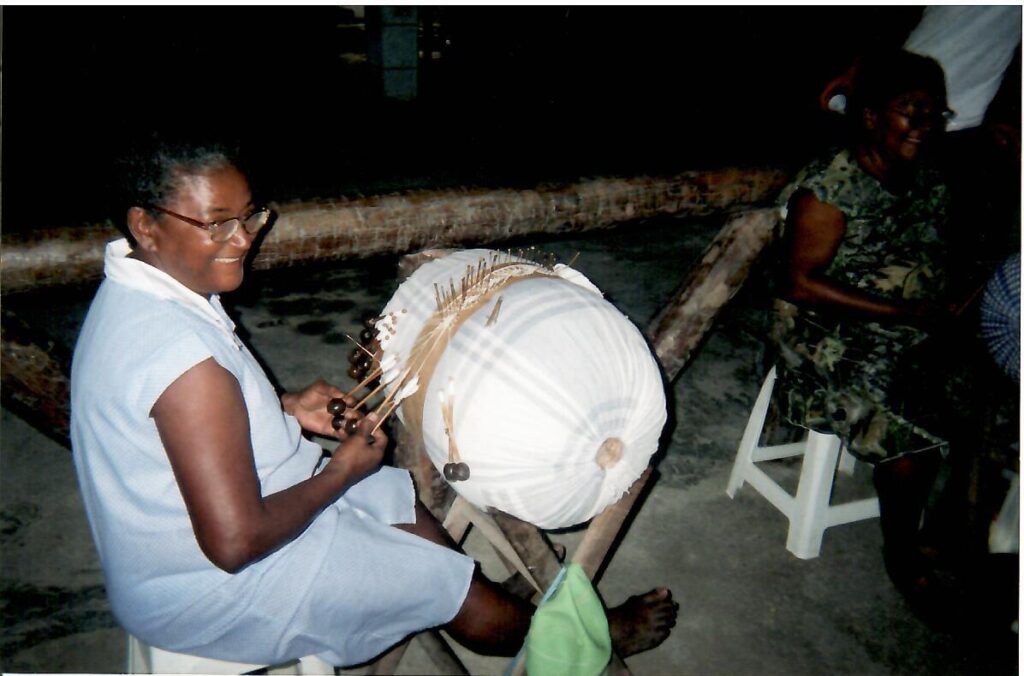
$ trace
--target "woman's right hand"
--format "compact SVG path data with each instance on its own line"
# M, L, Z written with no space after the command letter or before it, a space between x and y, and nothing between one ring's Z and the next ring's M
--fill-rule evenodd
M324 469L322 473L337 472L344 476L348 485L355 483L376 471L383 458L384 451L388 443L388 438L381 428L372 431L379 421L378 414L372 412L360 417L355 433L349 435L342 429L337 435L345 440L334 450L331 460ZM352 416L352 410L346 412L346 417Z
M926 330L930 333L934 333L950 327L958 318L962 309L956 303L936 301L921 301L913 305L910 313L912 323Z

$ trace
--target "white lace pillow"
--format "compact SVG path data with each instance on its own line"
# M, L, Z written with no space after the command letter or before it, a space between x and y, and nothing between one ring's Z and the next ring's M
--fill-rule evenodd
M480 249L460 251L424 264L397 289L376 326L382 349L383 382L392 402L402 401L397 414L414 434L420 434L431 460L464 498L481 508L494 507L543 528L567 527L590 519L619 498L648 465L666 420L666 402L659 368L642 334L582 274L564 265L549 267L496 251Z

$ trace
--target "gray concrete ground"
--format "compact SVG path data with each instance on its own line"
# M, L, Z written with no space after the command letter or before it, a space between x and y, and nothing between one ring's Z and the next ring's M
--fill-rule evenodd
M663 646L627 660L635 674L1008 674L1017 672L1017 637L1007 628L983 631L945 630L918 619L888 580L880 556L881 537L875 520L827 530L819 559L798 560L785 550L786 519L747 486L731 501L724 492L733 455L761 376L756 287L737 298L674 386L674 427L658 468L659 474L597 587L609 605L657 585L668 585L682 605L679 623ZM0 442L0 578L4 623L0 641L0 668L5 672L122 672L126 637L110 614L68 452L3 409ZM349 343L344 333L357 334L361 313L380 309L395 287L395 258L251 275L247 290L231 299L240 326L282 386L301 387L319 375L345 386ZM720 223L667 220L578 239L538 243L566 261L579 251L577 265L632 319L643 327L670 296ZM35 302L19 310L71 342L86 303L55 298L45 304ZM398 671L404 674L439 673L415 643ZM506 661L482 658L458 650L475 674L501 674ZM863 467L839 489L853 493L870 493L870 473ZM793 482L798 468L790 462L774 468L781 480ZM572 550L579 532L553 534ZM483 557L485 546L471 535L466 549ZM1004 598L1017 598L1016 580L996 592ZM985 626L984 612L965 624Z

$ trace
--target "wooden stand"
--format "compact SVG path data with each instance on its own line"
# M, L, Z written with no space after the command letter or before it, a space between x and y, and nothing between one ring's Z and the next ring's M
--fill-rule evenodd
M743 211L730 218L672 299L656 318L647 332L668 384L673 382L728 301L737 293L760 254L772 240L779 213L774 208ZM533 587L533 602L537 602L562 568L562 561L552 544L537 527L502 512L485 513L458 497L438 473L418 442L400 428L394 463L411 471L422 502L442 522L456 541L460 543L472 525L477 527L512 573L518 573ZM599 578L639 496L644 492L653 471L649 466L625 494L591 521L573 558L593 581ZM469 673L437 632L424 632L415 637L444 673L461 674ZM372 674L393 673L409 644L404 641L376 662ZM446 254L444 249L405 256L399 265L403 278L427 261ZM630 674L623 661L615 655L606 673L613 675ZM522 664L516 664L513 673L522 673Z
M563 565L559 553L540 529L531 524L499 511L484 512L454 493L438 474L422 449L401 431L399 437L406 447L396 451L396 464L404 465L413 475L421 501L434 511L444 511L443 516L436 514L455 541L461 543L471 527L476 527L504 563L510 574L519 574L533 589L532 602L537 603L554 580ZM603 570L611 552L638 498L643 492L653 472L649 466L621 498L591 520L572 560L581 566L590 579L595 580ZM429 631L416 635L415 639L444 673L463 674L469 673L437 631ZM396 646L374 663L372 674L394 673L408 646L407 641ZM614 655L607 674L630 674L629 670L619 657ZM520 659L513 667L512 674L522 674L523 665Z

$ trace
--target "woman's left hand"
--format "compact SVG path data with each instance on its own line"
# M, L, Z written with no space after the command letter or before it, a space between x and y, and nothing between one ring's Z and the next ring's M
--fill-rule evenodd
M292 415L296 418L303 429L316 434L333 438L336 434L331 424L333 415L328 411L327 406L331 399L344 397L343 391L321 379L319 379L299 392L287 392L281 396L282 406L285 412ZM348 405L353 405L356 401L347 401Z

